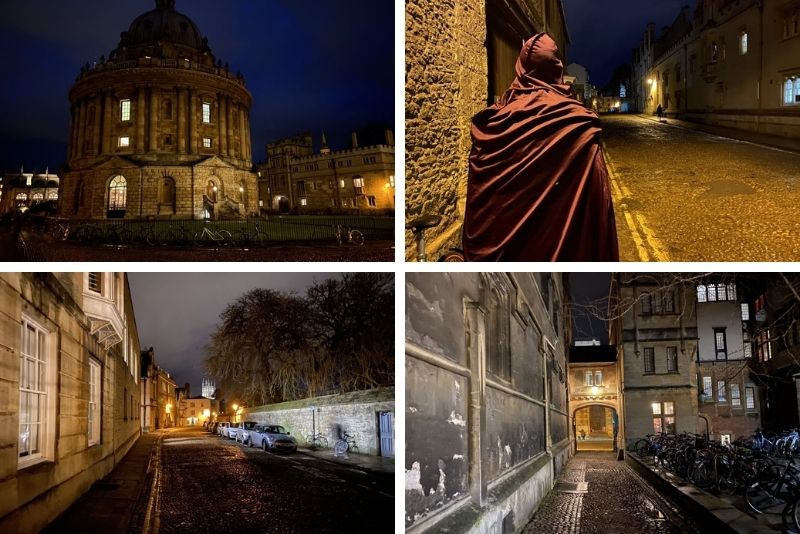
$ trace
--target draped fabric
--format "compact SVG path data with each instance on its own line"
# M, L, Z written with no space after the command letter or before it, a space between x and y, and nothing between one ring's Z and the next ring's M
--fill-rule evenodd
M570 88L563 84L563 68L555 42L547 34L538 34L525 43L516 64L516 78L499 102L476 115L472 122L472 146L463 239L465 256L468 261L618 261L618 246L607 172L598 139L601 130L598 116L570 96Z

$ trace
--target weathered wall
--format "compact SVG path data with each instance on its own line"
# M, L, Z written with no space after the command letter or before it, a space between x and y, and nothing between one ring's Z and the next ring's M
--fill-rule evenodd
M459 244L465 204L468 155L471 146L470 119L486 105L488 86L487 56L484 44L486 40L486 18L483 1L467 0L407 0L406 5L406 159L405 179L407 220L423 214L440 214L445 218L439 227L428 232L429 251L439 250L449 243ZM407 256L412 258L414 248L411 233L406 231Z
M139 435L138 407L130 401L139 399L137 377L123 360L121 343L106 351L88 331L88 322L81 305L84 273L39 274L23 273L2 273L0 277L0 371L0 509L0 532L36 532L57 517L96 481L109 473ZM20 422L20 367L21 321L23 313L47 331L47 368L51 375L47 390L53 406L46 411L45 436L46 461L27 466L18 465ZM101 364L102 374L100 442L88 446L89 360L90 356ZM133 336L132 347L138 353L136 330L126 286L125 323ZM128 409L124 410L123 395L128 395Z
M563 326L564 287L560 277L527 273L495 274L469 273L408 273L406 283L406 525L411 530L484 528L475 525L502 525L512 509L511 523L521 528L551 485L554 475L570 455L567 428L565 346L569 346L568 333ZM497 364L503 354L508 358L506 366ZM470 528L463 521L474 523Z
M340 430L353 436L361 454L380 455L380 438L378 414L382 412L394 412L394 387L389 387L372 390L320 397L271 405L242 409L238 419L282 425L296 438L299 444L305 444L307 436L312 434L314 427L317 433L322 433L327 439L331 448L338 438Z

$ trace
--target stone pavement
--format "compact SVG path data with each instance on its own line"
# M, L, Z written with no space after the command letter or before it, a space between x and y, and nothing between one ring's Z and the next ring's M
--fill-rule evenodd
M130 533L142 533L144 524L145 511L150 490L151 474L149 470L151 455L162 432L151 432L141 436L108 476L98 481L77 501L43 531L52 534L70 532L93 534Z
M395 459L392 457L385 457L361 454L349 454L346 456L337 456L332 449L313 450L301 445L297 452L325 460L349 466L363 470L377 473L392 474L395 472Z
M579 452L569 462L556 481L555 486L542 502L533 518L523 530L524 534L622 534L631 533L658 534L699 533L703 531L700 525L690 518L683 516L674 504L659 494L630 469L624 462L617 461L615 453L583 453Z

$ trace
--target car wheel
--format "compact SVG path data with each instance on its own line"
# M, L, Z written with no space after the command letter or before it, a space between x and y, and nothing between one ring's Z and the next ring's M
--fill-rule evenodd
M262 447L263 451L267 452L267 444L266 440L263 440L262 443Z

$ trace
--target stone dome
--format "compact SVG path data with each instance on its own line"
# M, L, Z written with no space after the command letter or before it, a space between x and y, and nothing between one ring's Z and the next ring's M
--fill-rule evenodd
M166 44L178 45L182 47L187 47L201 53L206 53L210 52L207 42L197 26L191 19L175 10L175 0L156 0L156 8L141 15L134 20L127 32L123 32L118 51L126 51L135 53L121 54L130 58L138 52L144 54L158 56L153 50Z

